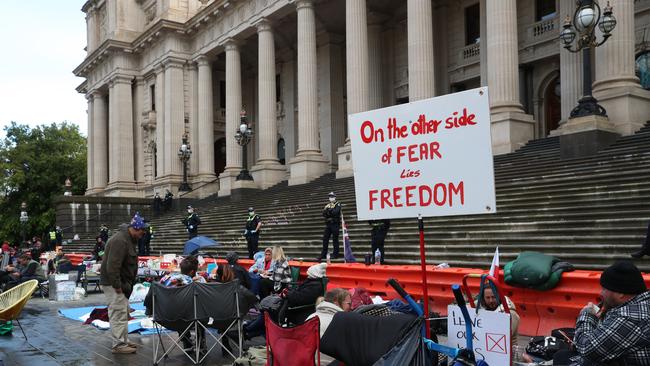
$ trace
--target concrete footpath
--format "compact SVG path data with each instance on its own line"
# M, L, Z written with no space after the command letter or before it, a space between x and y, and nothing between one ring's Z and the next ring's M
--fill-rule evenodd
M26 341L15 321L12 336L0 336L0 365L8 366L21 365L37 366L62 365L71 366L94 365L152 365L154 335L129 334L129 340L139 345L138 353L131 355L115 355L111 353L111 341L109 332L65 318L57 313L60 308L99 306L105 306L104 294L91 294L83 300L68 302L55 302L35 296L28 302L19 319L27 335L30 345ZM217 346L203 364L218 365L231 365L234 359L221 357L221 349ZM176 348L169 358L159 364L168 366L192 364L188 358ZM253 344L261 344L261 339Z

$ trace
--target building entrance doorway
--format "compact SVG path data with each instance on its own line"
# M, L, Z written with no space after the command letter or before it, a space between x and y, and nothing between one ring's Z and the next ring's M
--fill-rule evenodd
M561 117L561 113L560 82L559 77L556 77L547 87L544 94L544 102L545 136L548 136L550 132L558 128Z
M214 143L214 170L216 175L219 176L225 170L226 162L226 142L225 138L218 138Z

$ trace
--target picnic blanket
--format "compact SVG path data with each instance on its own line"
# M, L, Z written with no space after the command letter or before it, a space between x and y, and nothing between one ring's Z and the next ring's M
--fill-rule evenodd
M155 333L155 329L153 329L151 321L147 321L148 318L144 315L144 306L142 302L138 303L131 303L130 306L134 311L129 315L133 319L128 322L128 333L151 334ZM92 311L97 308L103 308L101 307L94 306L90 307L79 307L75 308L59 309L58 313L69 319L82 322L86 322ZM108 322L97 319L91 322L92 325L101 330L106 330L110 328L110 326Z

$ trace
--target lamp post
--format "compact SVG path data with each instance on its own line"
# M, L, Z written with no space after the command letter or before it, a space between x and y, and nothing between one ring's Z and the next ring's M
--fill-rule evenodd
M579 100L578 105L570 112L570 118L574 118L595 115L606 117L606 111L597 101L592 95L591 60L591 50L605 43L611 35L611 31L616 27L616 20L612 13L612 8L608 3L602 10L602 15L600 6L592 0L577 0L577 7L572 19L567 16L562 30L559 37L567 50L571 52L576 53L582 50L583 54L583 97ZM602 34L602 40L598 42L595 31L597 25ZM574 47L573 42L578 38Z
M65 189L64 194L64 196L71 196L72 194L71 189L72 191L72 183L70 178L68 177L67 177L64 184Z
M26 210L27 206L26 202L22 202L21 205L21 210L19 220L21 224L22 242L23 243L25 242L26 238L26 225L29 219L28 214Z
M248 125L246 117L246 111L242 110L240 114L240 125L237 130L234 136L238 144L238 145L242 146L242 169L239 174L236 178L236 180L248 180L252 182L253 178L250 174L247 169L247 152L246 145L251 141L254 134L252 128Z
M179 187L179 191L190 191L191 188L187 181L187 164L190 158L192 153L191 148L187 140L187 134L185 134L182 139L182 143L178 151L178 155L183 164L183 181Z

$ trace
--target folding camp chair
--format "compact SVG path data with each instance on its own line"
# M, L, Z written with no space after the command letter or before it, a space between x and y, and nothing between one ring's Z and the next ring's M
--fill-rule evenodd
M0 294L0 321L11 321L16 320L26 340L28 339L18 319L24 307L38 286L38 280L29 280L7 291Z
M153 320L158 339L153 348L153 364L158 365L174 348L178 348L195 364L201 363L218 344L234 359L241 357L243 340L242 327L242 314L246 313L250 304L240 299L239 288L239 282L235 280L225 284L217 283L194 283L179 287L167 287L154 283L151 288L152 294ZM237 356L224 346L223 337L232 329L237 329ZM161 326L179 330L180 338L175 338L174 334L164 333L165 337L172 341L171 347L165 350ZM185 351L179 342L184 336L188 336L194 341L195 349L192 355ZM200 352L199 345L203 341L199 339L199 329L203 331L206 343L206 353ZM216 336L210 332L208 328L216 328L220 333ZM210 345L208 339L213 339L214 343ZM190 336L193 329L194 337Z
M287 301L285 301L278 311L278 320L279 324L283 326L290 325L289 319L289 315L293 312L303 312L309 309L308 313L313 313L316 309L316 303L296 306L289 306ZM323 292L321 296L325 297L324 296L327 291L327 286L329 282L329 278L324 277L321 279L323 287Z
M319 360L316 365L320 365L320 322L318 317L313 318L300 325L292 327L282 327L272 321L268 313L265 313L266 342L267 354L267 366L315 365L314 360Z

